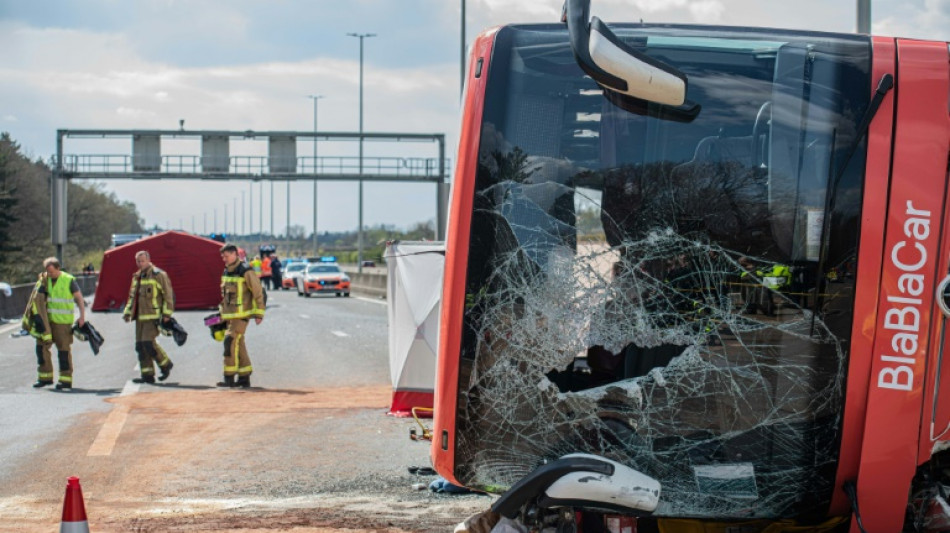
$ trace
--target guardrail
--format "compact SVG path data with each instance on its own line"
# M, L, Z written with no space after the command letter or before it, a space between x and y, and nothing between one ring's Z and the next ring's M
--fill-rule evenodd
M25 308L34 285L33 283L19 285L13 286L11 297L0 292L0 318L5 319L17 318L21 317ZM87 296L94 293L98 279L98 274L92 275L77 275L76 280L83 295Z
M353 291L365 294L369 296L385 299L387 294L387 274L349 272L347 274L351 280L351 288Z

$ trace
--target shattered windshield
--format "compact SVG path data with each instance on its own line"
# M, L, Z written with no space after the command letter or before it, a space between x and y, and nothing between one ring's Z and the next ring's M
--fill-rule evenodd
M577 451L599 455L633 468L661 482L658 516L721 517L798 517L827 510L835 474L852 314L857 238L865 154L862 146L848 159L870 93L870 48L867 38L688 28L617 27L615 33L629 45L688 74L688 99L702 106L698 117L687 122L652 104L639 115L614 107L576 65L563 26L505 27L498 33L489 70L472 217L459 387L455 473L460 482L489 491L501 492L543 463Z

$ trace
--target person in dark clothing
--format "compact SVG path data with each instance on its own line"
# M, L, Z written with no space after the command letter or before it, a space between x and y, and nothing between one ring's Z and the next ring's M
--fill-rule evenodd
M282 264L276 254L272 254L270 263L271 269L271 285L275 291L282 289Z

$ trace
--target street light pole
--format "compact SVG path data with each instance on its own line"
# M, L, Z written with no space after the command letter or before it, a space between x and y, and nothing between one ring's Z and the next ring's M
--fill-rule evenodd
M363 252L363 182L362 178L363 172L363 56L363 42L365 38L370 38L376 36L376 34L370 33L358 34L360 33L346 33L350 36L359 38L360 44L359 94L359 150L358 209L358 272L362 274Z
M241 211L241 234L246 236L245 229L245 191L241 191L242 196Z
M870 0L857 0L857 18L856 27L857 33L866 34L870 34L871 28L871 4Z
M310 95L307 97L313 100L313 128L314 132L313 145L313 153L314 165L313 172L315 176L313 182L313 256L317 257L318 251L317 216L318 185L318 181L316 176L318 172L317 145L317 139L316 135L318 130L318 100L325 97L322 95Z

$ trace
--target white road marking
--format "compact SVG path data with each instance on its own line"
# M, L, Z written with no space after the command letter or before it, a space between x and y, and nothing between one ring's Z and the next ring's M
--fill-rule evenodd
M353 297L357 300L359 300L378 304L382 305L386 305L387 301L383 299L373 299L364 297L360 297L356 296L358 297Z
M334 331L336 330L330 332L339 337L345 337L349 336L348 334L341 331Z
M87 456L107 456L111 455L117 439L127 419L130 409L127 405L120 404L114 407L107 417L96 438L87 452ZM128 380L119 397L133 395L139 391L140 386Z
M311 318L310 317L309 315L303 314L298 315L302 318L307 319Z

